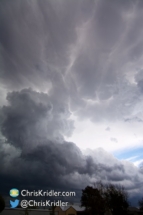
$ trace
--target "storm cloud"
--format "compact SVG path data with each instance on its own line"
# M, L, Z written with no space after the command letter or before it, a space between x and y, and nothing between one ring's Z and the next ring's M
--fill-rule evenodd
M73 114L78 121L89 120L94 123L103 123L104 129L110 136L109 141L115 145L120 145L120 139L112 134L113 128L110 124L121 122L139 123L142 125L143 115L142 111L143 85L142 65L143 59L143 47L142 43L143 33L143 4L141 0L134 1L122 0L113 1L95 0L46 0L24 0L1 0L0 5L0 118L0 160L2 192L6 193L11 186L28 187L28 188L45 187L61 189L74 189L81 190L86 186L100 180L106 183L110 182L123 185L129 192L132 197L139 197L143 179L143 172L131 162L117 159L110 153L101 148L96 148L96 138L95 142L95 150L88 149L84 152L72 141L65 140L76 132ZM90 149L90 137L88 137L88 144ZM139 141L142 143L143 137Z
M139 191L138 182L140 184L143 178L142 173L138 171L138 169L128 162L122 162L117 160L110 154L101 149L97 149L94 151L87 150L84 155L79 148L73 143L65 141L62 134L69 133L69 130L73 130L72 123L68 118L69 112L63 107L53 103L51 98L46 94L33 91L30 89L24 89L20 91L9 93L7 97L8 105L1 107L1 131L4 138L3 143L1 140L1 176L3 180L2 184L9 188L11 184L11 177L14 184L22 189L22 187L32 188L34 189L38 186L51 188L66 189L74 188L79 190L88 184L92 184L97 181L101 180L105 183L111 182L124 185L128 190L138 189ZM10 181L6 183L4 178L9 178ZM13 166L14 168L14 175L13 172Z

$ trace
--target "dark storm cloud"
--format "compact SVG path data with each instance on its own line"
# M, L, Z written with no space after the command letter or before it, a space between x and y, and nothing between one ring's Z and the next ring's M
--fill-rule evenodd
M9 106L4 106L1 111L1 115L3 116L2 133L11 143L17 147L23 148L24 147L38 145L35 143L40 142L47 138L57 140L63 139L63 134L69 136L72 132L73 128L73 124L71 120L68 120L70 113L67 107L58 101L56 101L48 96L47 94L35 92L30 89L23 89L22 91L9 93L7 97L8 102Z
M30 89L24 89L21 91L9 93L7 97L8 101L8 105L1 107L1 129L2 133L1 140L0 161L2 185L8 188L11 186L11 182L21 188L26 187L30 189L35 189L40 186L47 189L47 185L49 188L68 189L72 188L81 189L87 185L92 184L96 181L101 180L105 183L112 182L116 184L121 183L125 184L125 186L130 188L130 184L134 184L136 181L141 182L143 176L141 172L128 162L124 163L116 159L110 154L106 152L102 149L98 149L94 151L88 151L87 154L83 155L79 148L73 143L64 141L63 133L65 133L72 124L68 118L68 111L65 107L59 106L47 94L35 92ZM130 171L132 168L132 174Z
M79 148L73 143L69 143L64 141L63 134L70 133L72 129L72 122L68 118L68 111L63 107L53 103L52 98L51 101L47 94L35 92L30 89L25 89L19 92L13 92L7 95L7 99L9 103L1 109L1 114L3 117L1 124L1 128L2 134L6 139L6 144L1 144L6 148L8 143L15 148L15 154L17 148L20 152L11 159L8 155L7 151L5 151L5 156L11 164L8 168L4 168L4 172L9 172L9 174L13 174L12 166L15 166L15 174L22 176L27 171L31 173L31 175L27 176L29 179L33 176L37 178L44 178L50 174L50 178L46 179L46 183L54 185L55 184L58 176L58 180L57 184L64 184L62 177L76 172L80 174L87 174L91 176L95 172L97 167L90 156L84 157L81 152ZM38 170L40 168L40 175L36 177ZM70 184L72 182L69 180Z
M133 194L139 193L143 175L134 165L126 161L119 161L110 154L100 148L83 155L78 147L73 143L65 141L64 136L70 136L75 128L70 118L70 110L76 112L79 118L89 118L93 121L128 119L133 118L134 111L137 103L139 108L143 89L142 62L143 44L142 46L143 8L142 1L126 1L120 0L102 1L70 0L72 1L58 0L45 1L41 0L16 0L12 1L2 0L0 4L0 76L1 80L0 93L1 97L0 122L1 129L0 140L0 155L1 177L3 186L7 187L13 184L21 186L45 186L61 188L66 188L70 187L81 188L98 180L102 180L105 182L122 183L127 189L131 188ZM4 101L8 91L7 102Z

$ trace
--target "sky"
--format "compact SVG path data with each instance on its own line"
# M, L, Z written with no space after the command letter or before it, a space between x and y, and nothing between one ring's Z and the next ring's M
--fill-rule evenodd
M143 6L143 0L52 0L0 0L0 7L0 137L0 168L1 188L0 192L6 194L11 187L34 189L39 188L44 189L77 190L76 202L80 200L80 190L101 180L104 183L120 184L125 187L134 206L142 196L143 190L143 112Z

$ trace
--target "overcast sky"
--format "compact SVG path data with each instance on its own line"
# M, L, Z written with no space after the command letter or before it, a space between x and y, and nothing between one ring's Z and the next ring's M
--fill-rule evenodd
M143 160L143 29L143 0L38 0L0 0L0 7L0 136L0 164L1 192L6 193L11 187L30 187L34 189L37 187L59 189L83 189L86 185L91 185L95 182L101 180L105 183L121 184L126 188L134 204L143 194L143 170L139 167Z

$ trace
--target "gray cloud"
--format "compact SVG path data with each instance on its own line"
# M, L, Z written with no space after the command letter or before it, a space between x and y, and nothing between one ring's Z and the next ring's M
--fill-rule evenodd
M49 98L47 94L35 92L30 89L25 89L19 92L13 92L8 94L7 98L9 105L3 106L1 114L3 115L2 132L5 137L14 145L18 147L27 147L27 145L36 145L37 141L38 143L46 139L63 140L63 135L70 135L73 129L73 122L70 120L68 120L70 113L67 107L61 103L61 104ZM33 140L31 143L31 135Z
M69 112L63 107L58 105L51 101L47 94L35 92L30 89L25 89L19 92L14 92L10 93L7 97L9 104L1 109L1 115L3 116L3 120L1 122L1 127L2 135L6 138L5 142L7 143L3 144L5 155L11 164L8 168L4 168L4 172L8 170L9 174L13 172L10 166L16 166L17 162L19 164L15 169L15 173L22 176L22 174L28 170L31 174L36 176L38 169L40 169L40 178L45 178L45 175L50 175L49 184L55 184L58 176L59 180L59 183L63 184L66 183L62 181L62 177L70 174L76 172L80 174L87 174L92 175L96 170L96 166L93 162L91 156L84 157L81 152L79 148L73 143L69 143L64 141L63 134L69 133L72 128L72 122L68 118ZM8 147L9 144L15 148L12 148L14 154L16 155L13 157L9 157L7 150L5 152L5 147ZM29 173L29 177L31 177ZM18 153L17 148L19 151Z
M111 137L110 140L113 142L118 143L118 140L115 138Z
M19 1L15 0L15 2L1 1L1 19L0 28L2 33L0 37L2 62L1 63L1 79L6 88L17 90L27 87L31 87L37 90L50 92L57 99L68 102L72 110L77 112L78 116L89 118L90 117L93 121L98 120L98 116L102 116L108 120L128 117L132 113L136 103L140 103L140 95L136 86L130 82L129 77L133 76L140 71L140 62L142 59L142 11L141 2L127 1L126 2L120 1L91 1L87 3L86 1L55 1L23 1ZM140 90L141 88L141 79L138 84ZM132 62L132 71L130 71L130 62Z
M64 136L70 136L74 130L74 124L70 117L72 111L80 119L89 119L94 122L109 121L113 122L120 120L127 121L131 119L139 120L142 104L143 80L142 71L143 49L142 41L143 33L143 5L142 1L125 1L121 0L115 1L97 1L75 0L69 1L61 0L57 1L17 0L13 1L4 0L0 2L0 71L0 101L1 105L0 112L0 126L1 130L0 139L1 148L0 153L1 177L5 187L13 183L18 184L39 186L42 180L42 186L56 187L80 187L101 179L105 182L121 183L135 195L140 192L140 188L143 177L142 172L130 162L119 161L110 154L101 149L90 151L84 156L79 149L74 143L64 141ZM111 138L112 141L117 142L116 138ZM15 177L12 171L15 166Z
M138 117L133 117L135 118L129 118L125 119L125 122L133 122L131 121L141 122L142 124L143 120L142 119Z
M111 154L104 151L104 149L88 150L84 155L75 144L64 140L62 133L66 133L65 128L68 130L67 126L62 126L62 124L70 125L70 120L68 120L68 111L53 103L52 99L47 94L35 92L30 89L24 89L21 91L9 93L7 97L8 101L8 105L1 107L1 129L2 133L1 138L1 152L0 150L1 158L1 176L3 180L2 183L9 187L13 180L20 188L25 187L35 188L37 186L47 187L53 188L52 187L63 189L68 189L69 187L77 189L81 189L88 184L91 184L96 181L101 180L105 183L110 182L117 184L120 183L126 187L130 191L132 184L139 192L139 187L134 184L141 182L143 176L141 172L129 162L121 162L114 158ZM9 179L6 183L5 180L8 177ZM13 172L13 166L14 168L14 175Z
M109 131L110 131L110 127L108 127L104 130Z

